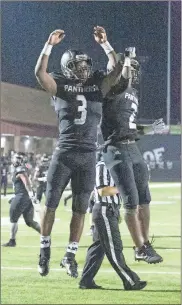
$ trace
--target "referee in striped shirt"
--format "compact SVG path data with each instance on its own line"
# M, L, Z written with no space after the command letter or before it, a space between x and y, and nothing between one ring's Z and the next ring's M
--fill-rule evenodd
M79 285L79 288L84 289L101 289L102 287L95 284L94 279L102 263L105 253L110 263L122 281L125 290L138 290L142 289L147 285L147 281L141 281L137 274L130 269L126 264L124 256L122 252L123 248L120 234L118 221L120 215L119 211L120 205L120 198L113 180L102 159L102 153L99 153L99 160L96 166L96 185L94 190L95 192L95 202L92 214L94 226L93 237L93 244L88 248L86 260Z

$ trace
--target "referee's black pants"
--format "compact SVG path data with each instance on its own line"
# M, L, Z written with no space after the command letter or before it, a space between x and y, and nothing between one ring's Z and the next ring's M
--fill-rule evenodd
M120 234L118 222L119 210L117 209L107 207L100 204L95 204L93 210L94 233L93 238L94 242L88 249L85 263L80 282L80 284L90 285L91 284L101 265L105 255L105 253L110 263L119 276L123 282L124 288L133 286L140 279L137 274L130 269L126 264L124 256L122 252L123 248Z

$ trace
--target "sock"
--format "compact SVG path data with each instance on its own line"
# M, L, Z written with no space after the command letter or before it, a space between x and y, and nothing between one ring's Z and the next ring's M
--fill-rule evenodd
M68 254L68 255L72 253L75 257L75 255L78 249L78 242L71 242L67 247L66 254Z
M41 234L40 239L40 244L41 250L42 248L46 248L50 247L51 243L51 239L50 236L42 236Z
M11 223L10 240L11 239L15 240L16 238L16 234L18 230L18 224L16 223Z

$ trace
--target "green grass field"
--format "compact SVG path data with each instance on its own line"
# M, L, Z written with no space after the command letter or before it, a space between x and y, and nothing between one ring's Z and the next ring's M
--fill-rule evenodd
M106 290L82 290L78 289L79 278L77 279L70 278L59 265L60 261L64 254L68 239L69 225L69 221L71 216L70 205L65 209L61 202L57 211L56 218L52 234L52 246L51 269L48 277L42 277L37 273L37 268L39 249L39 237L36 232L26 226L21 219L17 236L17 247L13 248L1 248L1 304L180 304L180 220L181 216L180 199L180 186L176 184L159 184L151 183L152 200L151 207L151 224L150 235L155 235L155 241L154 245L157 251L162 255L164 259L163 263L155 265L149 265L144 262L134 262L133 255L132 242L124 221L120 226L124 247L124 252L127 263L133 270L137 272L142 279L148 281L147 287L141 291L124 291L119 277L115 273L106 258L96 278L96 283L103 286ZM86 234L89 233L89 220L87 214L86 222L77 257L80 274L84 264L87 248L92 243L92 237ZM2 198L1 205L1 243L5 242L9 240L8 212L9 208L8 200Z

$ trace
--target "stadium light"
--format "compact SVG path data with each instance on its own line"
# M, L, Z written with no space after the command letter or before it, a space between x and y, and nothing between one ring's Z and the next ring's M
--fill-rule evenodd
M30 143L30 140L31 139L27 138L24 143L25 147L25 150L29 150L28 149Z
M6 139L5 137L1 137L1 148L4 148L5 147Z

